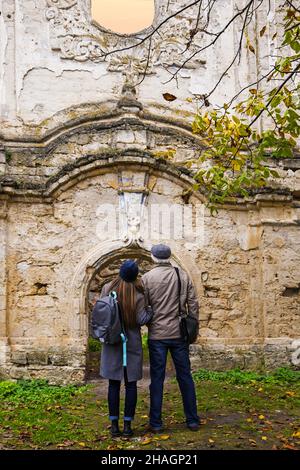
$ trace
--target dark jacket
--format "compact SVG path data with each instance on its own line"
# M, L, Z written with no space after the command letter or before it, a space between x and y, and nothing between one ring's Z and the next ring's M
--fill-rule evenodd
M138 325L136 328L127 330L127 335L128 339L127 346L127 371L128 381L137 381L142 379L143 371L143 355L141 335L141 326L147 324L153 315L151 309L145 309L145 299L143 294L137 291L137 321ZM114 380L124 380L122 342L114 345L103 344L102 346L100 370L100 375L104 378ZM108 295L110 291L110 287L111 283L107 283L103 288L101 293L101 297Z
M152 320L148 326L149 330L149 339L161 340L164 339L177 339L181 337L179 325L178 278L175 270L171 263L167 262L162 264L158 264L150 271L143 275L142 280L145 290L147 301L152 308L153 312ZM181 283L181 308L182 312L188 312L189 315L199 320L199 305L196 293L193 285L186 272L179 268Z

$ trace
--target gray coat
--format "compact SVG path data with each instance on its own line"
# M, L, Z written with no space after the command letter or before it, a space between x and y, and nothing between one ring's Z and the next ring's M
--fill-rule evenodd
M143 294L137 291L137 322L139 326L133 329L128 329L127 334L128 341L127 344L127 374L129 382L142 379L143 373L143 355L141 335L141 326L146 324L152 319L152 310L145 310L145 299ZM117 380L124 380L122 342L114 345L103 344L102 346L100 370L100 376L106 379ZM101 294L101 297L108 295L110 291L110 282L103 287Z

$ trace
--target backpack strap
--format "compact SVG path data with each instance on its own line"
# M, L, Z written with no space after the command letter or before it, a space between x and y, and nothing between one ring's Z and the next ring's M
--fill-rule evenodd
M179 318L186 317L186 315L182 313L181 304L181 281L178 267L174 267L175 270L177 275L178 281L178 314Z
M113 290L110 294L114 299L116 303L122 331L121 334L123 353L123 367L127 367L127 343L128 339L126 333L123 317L122 312L121 306L117 299L117 293Z

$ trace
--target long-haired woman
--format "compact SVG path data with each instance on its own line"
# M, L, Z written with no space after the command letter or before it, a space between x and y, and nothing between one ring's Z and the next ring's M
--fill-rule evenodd
M109 417L111 421L111 433L113 437L121 435L119 427L120 391L121 383L124 379L125 385L125 398L124 425L123 436L132 436L131 422L134 418L137 400L137 381L142 379L143 371L143 355L141 333L141 326L149 323L152 317L151 307L145 306L145 299L143 287L140 281L137 279L139 271L137 263L132 260L127 260L122 264L118 277L104 286L101 293L101 297L108 295L112 290L116 292L118 302L121 308L121 313L126 333L127 340L126 344L127 354L127 366L123 367L123 349L120 343L112 345L107 344L103 344L101 358L100 375L109 380L108 397Z

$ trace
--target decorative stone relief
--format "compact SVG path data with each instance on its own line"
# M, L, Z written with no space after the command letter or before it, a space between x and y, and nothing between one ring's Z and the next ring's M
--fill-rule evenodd
M147 74L154 73L157 66L168 68L181 65L185 58L192 56L203 42L203 35L200 31L204 21L200 19L196 32L193 28L197 16L197 6L186 11L179 17L173 18L160 28L159 33L155 33L152 37L134 49L125 49L137 43L148 34L166 18L180 7L179 3L167 5L167 2L161 2L158 7L155 21L152 27L146 29L142 35L118 35L104 29L97 25L92 23L89 0L47 0L46 17L50 25L50 37L52 50L60 51L61 58L79 61L107 62L109 71L114 71L133 74L137 76L145 73L145 68ZM197 55L186 64L185 68L195 68L204 63L202 58ZM113 50L117 50L114 54L106 55ZM193 39L191 42L191 30L193 30ZM186 2L182 1L182 7L186 6Z
M138 244L143 242L142 229L142 225L145 205L147 200L147 185L149 177L147 173L131 174L127 172L123 172L119 177L119 182L120 186L119 190L120 196L120 208L121 222L124 232L124 234L122 238L124 243Z

